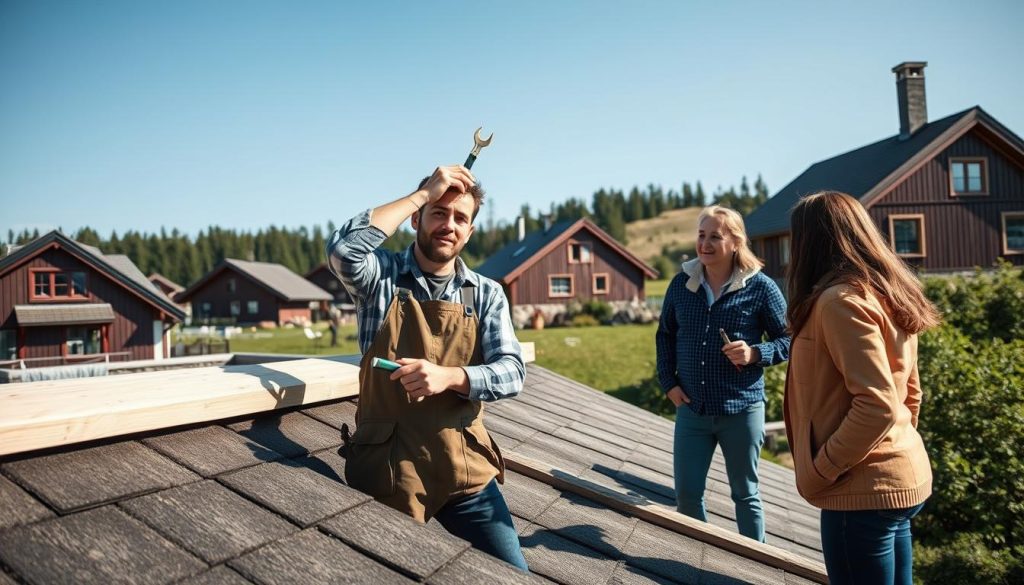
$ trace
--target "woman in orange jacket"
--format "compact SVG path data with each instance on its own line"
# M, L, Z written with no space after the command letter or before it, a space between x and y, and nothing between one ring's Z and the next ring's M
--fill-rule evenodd
M921 397L917 363L917 334L939 323L939 313L927 299L918 280L885 241L859 201L843 193L821 192L800 200L791 213L791 261L788 274L788 319L793 337L785 391L785 427L794 459L798 491L809 503L821 509L821 537L825 562L831 583L912 584L912 558L910 523L931 493L931 467L917 426Z

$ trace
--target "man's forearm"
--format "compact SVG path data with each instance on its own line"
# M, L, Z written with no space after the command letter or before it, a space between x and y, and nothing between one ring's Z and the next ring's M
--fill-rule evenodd
M428 195L426 190L421 189L389 203L377 207L372 210L370 223L390 237L405 220L427 203Z

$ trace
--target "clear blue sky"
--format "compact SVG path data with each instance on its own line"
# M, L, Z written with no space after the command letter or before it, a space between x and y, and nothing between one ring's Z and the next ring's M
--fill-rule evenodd
M178 228L193 234L208 225L245 229L339 223L361 210L409 192L435 165L463 162L477 125L496 134L474 169L487 188L495 219L510 221L523 203L544 207L572 196L589 198L596 188L656 184L678 189L683 181L701 180L708 191L762 173L773 193L814 162L898 132L893 66L904 60L926 60L928 109L931 120L979 104L1018 134L1024 134L1024 3L1012 1L710 2L464 2L96 1L4 0L0 4L0 240L10 229L92 226L106 238L112 230Z

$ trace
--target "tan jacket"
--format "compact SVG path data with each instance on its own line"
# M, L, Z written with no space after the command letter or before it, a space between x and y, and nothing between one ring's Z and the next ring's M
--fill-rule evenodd
M822 292L805 325L793 340L787 376L784 404L787 436L794 459L798 492L811 504L820 508L834 510L894 509L910 507L923 502L931 493L932 475L928 457L916 428L921 400L917 363L917 337L899 329L873 294L866 297L850 285L836 285Z

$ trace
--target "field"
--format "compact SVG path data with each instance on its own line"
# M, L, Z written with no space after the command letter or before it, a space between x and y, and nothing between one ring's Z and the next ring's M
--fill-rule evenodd
M632 386L653 375L655 358L654 337L656 326L652 324L609 327L555 328L538 331L528 330L516 332L521 342L535 342L536 361L539 365L603 391L615 390L625 386ZM230 349L234 352L317 355L359 354L354 325L343 326L339 332L339 347L330 348L329 330L321 323L314 327L323 334L318 344L306 338L302 328L283 328L246 333L230 340Z
M697 221L701 208L693 207L667 211L654 218L630 222L626 227L626 246L633 254L648 262L654 257L661 255L663 248L667 246L672 249L694 249L696 243Z

